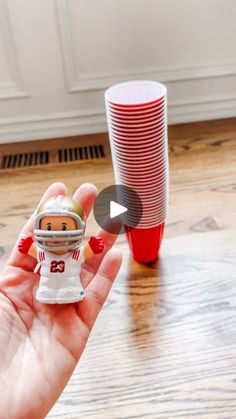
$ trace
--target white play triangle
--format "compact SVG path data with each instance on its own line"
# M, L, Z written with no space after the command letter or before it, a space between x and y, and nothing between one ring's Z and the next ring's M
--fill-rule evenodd
M128 208L125 207L121 205L114 201L110 201L110 218L112 219L128 211Z

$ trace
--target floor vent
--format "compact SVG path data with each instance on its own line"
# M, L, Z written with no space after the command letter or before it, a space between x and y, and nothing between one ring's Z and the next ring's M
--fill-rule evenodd
M104 145L93 145L89 146L84 146L73 148L68 148L56 150L42 151L37 151L25 153L3 155L0 159L0 169L8 169L21 168L30 166L34 166L43 165L51 163L60 163L71 162L81 160L97 159L100 158L105 157Z
M94 146L88 146L73 148L66 149L62 149L58 151L58 161L61 162L69 162L79 160L97 159L98 158L105 157L104 146L102 145L96 145Z
M49 151L41 151L39 152L33 152L17 154L2 156L1 164L0 168L3 169L8 169L19 168L23 167L40 165L49 163Z

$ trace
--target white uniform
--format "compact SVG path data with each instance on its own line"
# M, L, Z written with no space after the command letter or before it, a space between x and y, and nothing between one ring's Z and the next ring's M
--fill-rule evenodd
M69 251L63 255L57 255L51 252L42 250L38 246L37 251L37 258L40 265L40 280L39 287L36 293L36 299L41 302L50 303L68 303L80 301L84 298L84 291L80 279L81 264L83 263L83 248L77 248L73 251Z

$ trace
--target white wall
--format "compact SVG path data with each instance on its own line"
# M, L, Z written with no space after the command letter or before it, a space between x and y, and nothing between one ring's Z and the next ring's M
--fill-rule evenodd
M236 116L236 0L34 0L0 0L0 142L4 142L106 131L106 127L103 94L105 88L120 81L131 79L151 79L164 82L168 85L169 117L170 123Z

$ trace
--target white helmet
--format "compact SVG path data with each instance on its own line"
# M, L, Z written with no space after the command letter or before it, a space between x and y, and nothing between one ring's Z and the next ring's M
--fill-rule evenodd
M59 195L54 198L52 198L42 204L39 209L36 216L34 232L35 240L39 247L45 250L51 251L62 250L72 250L80 244L83 238L85 229L84 212L82 207L78 203L71 199L62 195ZM76 230L42 230L40 225L43 217L47 216L68 216L75 220L76 224ZM60 242L54 245L48 245L48 241ZM63 241L63 245L59 244Z

